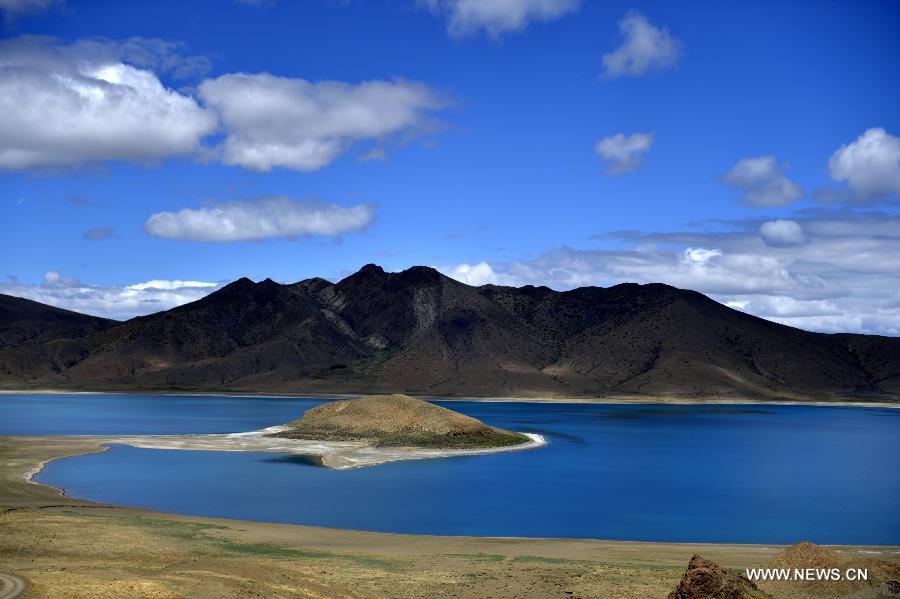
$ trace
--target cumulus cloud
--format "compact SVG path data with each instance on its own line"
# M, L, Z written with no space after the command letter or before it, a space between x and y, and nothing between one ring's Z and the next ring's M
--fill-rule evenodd
M490 265L484 261L476 264L463 264L439 269L443 273L452 278L468 285L479 286L487 284L495 284L499 282L499 278Z
M743 200L750 205L758 207L771 207L784 206L803 197L803 191L798 185L786 177L783 171L783 167L779 167L774 156L768 155L759 157L742 159L727 173L723 177L724 181L741 191Z
M65 276L53 270L49 270L44 274L43 279L44 285L51 288L64 287L75 287L80 286L80 282L77 278L69 276Z
M627 76L638 77L650 71L661 70L676 64L682 53L680 42L669 34L668 29L655 27L642 15L635 11L629 11L619 22L619 27L624 39L622 45L612 52L603 55L602 59L605 75L610 77Z
M705 293L720 302L764 318L809 330L900 335L900 215L888 212L871 213L803 211L788 222L798 225L764 225L780 221L730 221L725 231L702 232L684 231L661 233L619 232L596 237L626 249L578 249L566 247L551 249L532 259L490 262L480 270L490 274L490 282L507 285L544 284L560 290L590 285L607 286L624 282L652 283L660 282ZM467 265L442 269L450 276L466 282ZM795 244L797 228L805 241ZM769 244L762 239L764 229L769 231Z
M640 165L643 158L654 142L654 135L650 133L636 133L626 136L621 133L601 139L595 146L596 153L608 163L607 173L613 175L623 174L637 169Z
M833 180L846 181L858 200L873 200L900 196L900 137L891 135L882 128L870 128L851 143L842 146L831 156L828 165Z
M369 81L355 85L336 81L311 82L265 74L244 74L240 73L204 81L199 88L199 95L219 113L228 133L222 149L224 162L264 172L279 166L308 172L321 169L360 140L382 140L398 134L415 134L433 124L432 112L447 105L441 95L422 83L403 81Z
M98 286L84 284L76 278L62 275L55 271L49 271L44 275L42 284L26 284L15 281L0 283L0 293L21 297L70 310L115 319L126 319L172 308L201 298L221 287L220 283L196 281L166 280L154 280L130 285L116 286Z
M351 83L332 81L315 82L263 74L230 74L203 80L195 90L173 90L159 79L197 79L210 70L206 57L188 55L184 44L156 39L134 38L125 40L85 39L66 45L52 38L26 36L0 42L0 169L59 168L112 159L151 163L173 156L196 156L263 172L278 167L307 171L320 169L361 141L368 141L373 149L360 159L383 159L385 143L404 143L441 127L434 113L450 105L448 98L423 83L400 80ZM224 141L215 148L203 144L216 132L224 132Z
M798 222L793 220L777 219L778 220L768 221L762 224L759 229L759 235L766 245L773 247L787 247L796 246L805 243L806 239L801 226Z
M505 33L524 30L529 23L537 21L553 21L575 11L580 7L581 0L419 0L418 4L428 9L433 13L446 16L449 34L460 37L486 32L490 36L496 38Z
M216 129L216 117L191 98L164 86L153 72L121 61L121 47L92 43L63 46L50 38L21 37L0 42L0 169L17 169L37 167L67 167L100 160L156 161L168 156L190 154L197 149L202 138Z
M374 222L375 206L364 204L349 206L312 201L299 201L284 197L263 197L209 205L194 209L187 208L174 212L161 212L150 215L145 224L145 231L154 236L171 239L211 242L226 242L258 240L275 237L293 237L319 235L335 236L350 232L362 232Z
M721 256L722 254L721 250L716 249L698 248L689 247L684 250L683 257L683 261L688 265L698 265L702 266L707 264L713 259Z
M101 228L97 228L91 229L83 233L82 238L88 240L100 240L109 239L115 237L115 233L112 227L103 227Z

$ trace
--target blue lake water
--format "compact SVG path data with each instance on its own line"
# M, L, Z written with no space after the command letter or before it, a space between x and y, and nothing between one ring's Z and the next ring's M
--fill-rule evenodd
M393 532L463 535L570 537L659 541L786 543L805 539L821 543L900 544L900 410L801 406L674 406L444 402L447 406L503 428L544 434L551 444L537 450L473 457L412 461L339 472L311 465L305 459L283 454L174 451L113 446L109 452L54 461L37 477L39 481L65 488L69 494L94 500L188 514ZM257 429L291 420L322 400L296 399L76 395L70 396L0 396L0 434L143 434L231 432Z

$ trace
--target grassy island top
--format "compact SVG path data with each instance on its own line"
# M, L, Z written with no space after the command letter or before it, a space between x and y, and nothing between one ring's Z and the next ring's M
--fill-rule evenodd
M375 446L386 447L391 446L441 448L484 448L516 445L531 440L526 435L491 427L476 419L442 407L402 394L373 395L351 400L339 400L307 410L302 418L288 423L289 429L270 435L274 437L331 441L369 441Z

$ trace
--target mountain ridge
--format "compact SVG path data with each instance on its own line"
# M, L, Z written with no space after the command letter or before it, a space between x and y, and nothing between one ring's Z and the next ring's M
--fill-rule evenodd
M0 386L127 390L135 389L307 393L405 393L436 396L682 397L686 398L900 400L900 339L866 335L813 333L768 321L724 306L699 293L658 283L579 288L560 292L546 287L468 286L427 267L414 267L393 274L371 263L335 284L317 277L288 284L242 278L193 303L119 323L69 312L73 325L55 336L37 335L14 346L0 346ZM32 312L33 323L18 321L17 329L41 330L43 321L62 318L53 308ZM16 302L7 296L0 299L0 340L11 336L7 307Z

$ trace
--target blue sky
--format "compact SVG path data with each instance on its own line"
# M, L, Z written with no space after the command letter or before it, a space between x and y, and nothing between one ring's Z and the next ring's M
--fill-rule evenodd
M693 288L740 309L806 329L900 334L900 138L900 3L885 2L591 2L572 0L498 0L365 1L138 3L32 0L0 0L5 22L0 50L0 228L4 292L120 319L185 302L240 276L290 281L316 276L337 279L372 261L391 271L426 263L468 283L547 284L554 288L657 281ZM95 104L83 107L84 84L93 88ZM239 219L235 230L223 234L222 219Z

